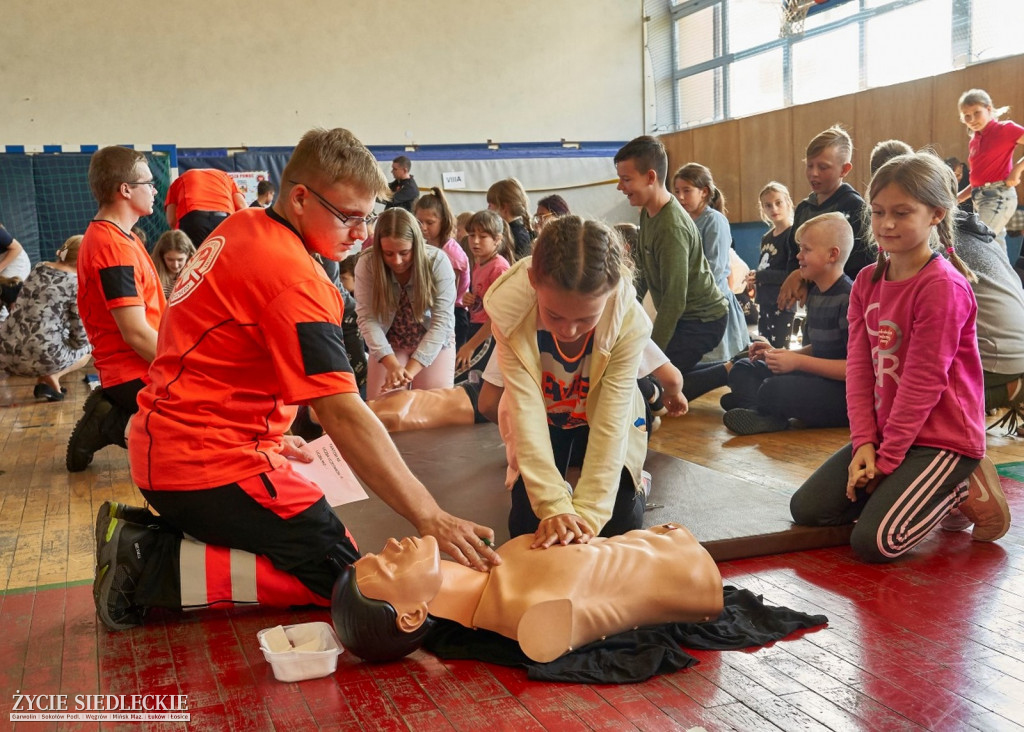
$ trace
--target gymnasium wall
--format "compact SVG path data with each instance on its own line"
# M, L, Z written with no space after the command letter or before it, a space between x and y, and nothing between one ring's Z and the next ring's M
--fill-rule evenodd
M509 3L436 0L397 3L374 0L262 0L179 0L173 3L47 0L8 4L0 28L4 60L0 66L1 150L4 145L50 145L168 143L183 147L292 146L310 126L348 127L367 144L397 145L628 139L642 132L644 110L642 0L518 0Z
M810 192L804 174L804 154L808 142L819 132L838 121L850 132L854 143L853 169L846 181L863 193L868 186L870 152L877 142L891 138L902 139L916 149L931 145L940 156L967 159L968 132L959 119L957 101L962 91L979 86L989 92L996 106L1011 105L1007 118L1024 123L1024 54L969 67L959 71L859 93L662 136L670 158L670 176L684 163L694 161L707 165L727 198L728 216L731 222L755 222L759 220L757 193L772 178L787 185L798 202ZM1024 189L1018 189L1019 196L1024 202Z

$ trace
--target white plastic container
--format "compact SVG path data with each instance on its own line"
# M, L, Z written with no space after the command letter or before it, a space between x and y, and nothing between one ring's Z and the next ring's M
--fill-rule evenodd
M301 624L283 626L286 635L294 646L303 645L315 640L317 650L274 652L269 649L264 638L271 628L263 629L256 634L266 661L271 664L275 678L283 682L293 682L323 677L334 673L337 667L338 657L343 650L331 625L325 622L313 622Z

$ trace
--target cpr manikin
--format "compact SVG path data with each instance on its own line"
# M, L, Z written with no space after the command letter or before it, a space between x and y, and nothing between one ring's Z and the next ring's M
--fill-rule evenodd
M514 538L497 550L503 562L484 574L441 559L434 538L390 539L381 553L366 555L344 572L335 587L332 600L333 621L344 646L363 659L380 661L398 659L420 646L428 615L448 619L471 628L487 629L517 641L525 654L534 661L547 662L588 643L635 627L673 622L701 622L717 618L723 603L722 580L714 561L688 530L672 523L608 538L595 538L586 544L556 545L546 549L531 549L532 534Z

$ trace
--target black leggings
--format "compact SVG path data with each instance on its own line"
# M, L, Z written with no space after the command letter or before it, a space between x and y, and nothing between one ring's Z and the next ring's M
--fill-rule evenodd
M633 478L627 469L623 466L612 515L608 522L600 528L599 535L606 537L618 535L642 527L644 510L643 494L637 492ZM556 466L564 478L570 465L581 465L586 451L590 427L584 426L566 430L549 425L549 431ZM509 528L510 537L534 533L539 526L540 520L533 511L524 482L520 475L512 489Z

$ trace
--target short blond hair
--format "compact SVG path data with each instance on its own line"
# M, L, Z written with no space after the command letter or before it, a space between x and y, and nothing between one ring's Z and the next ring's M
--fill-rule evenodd
M795 240L799 244L806 233L812 229L821 229L823 235L827 237L830 245L838 248L839 254L837 263L840 268L844 267L852 251L854 243L854 237L852 227L842 212L830 212L815 217L802 224L796 231Z
M805 156L806 161L816 157L829 148L834 148L842 155L844 163L852 160L853 145L851 135L839 124L835 124L817 135L810 141L806 149Z
M330 186L339 182L347 183L380 200L390 199L391 195L388 183L373 154L348 130L341 128L330 129L314 128L304 135L296 146L282 174L281 189L282 197L286 197L294 183Z

